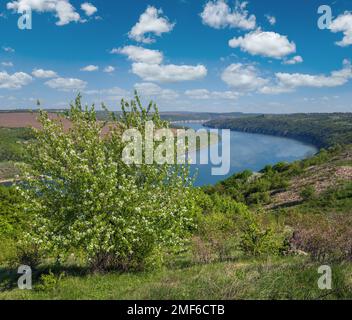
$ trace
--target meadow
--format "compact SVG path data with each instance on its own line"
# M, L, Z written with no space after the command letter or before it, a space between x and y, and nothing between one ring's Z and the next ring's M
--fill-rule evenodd
M138 128L143 131L147 121L153 120L159 128L170 124L161 119L156 108L143 108L137 96L131 104L123 104L122 116L111 118L119 124L111 127L110 135L100 135L103 126L94 109L81 107L79 96L68 114L71 124L69 130L63 130L58 122L44 112L40 114L41 129L33 132L28 129L0 129L6 150L4 161L16 162L21 182L12 187L0 187L0 299L265 299L352 299L351 265L352 253L352 163L351 130L347 122L340 136L337 129L333 130L332 139L325 139L318 154L306 160L267 166L259 173L244 171L213 186L194 188L187 175L187 167L159 166L127 166L119 161L122 148L121 128ZM17 269L20 264L31 265L33 272L33 290L18 290L17 285ZM340 126L342 120L350 115L336 115L328 119L314 122L314 130L309 130L318 142L322 131ZM332 270L332 290L320 290L318 267L328 264ZM290 116L284 117L290 129L300 128L305 116L299 115L300 121ZM256 117L245 119L246 127L264 130Z

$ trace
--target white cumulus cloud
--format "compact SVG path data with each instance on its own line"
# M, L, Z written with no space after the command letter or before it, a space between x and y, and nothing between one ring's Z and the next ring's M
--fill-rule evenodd
M265 16L267 20L270 24L271 25L275 25L277 20L276 21L276 17L271 15L267 15L269 14L265 15Z
M246 65L239 63L235 63L237 64L232 64L227 67L223 72L221 76L222 80L228 85L234 89L240 91L254 91L262 87L268 83L268 79L261 77L258 70L254 66L250 65Z
M58 76L56 72L51 70L35 69L32 71L32 75L36 77L37 78L54 78Z
M86 87L87 83L87 82L84 81L79 79L71 78L55 78L57 79L53 79L46 82L45 83L48 87L62 91L73 91L82 90Z
M343 32L344 36L342 40L335 43L338 45L342 47L346 47L347 46L352 45L352 13L350 12L345 12L345 13L339 16L331 22L330 29L333 33L342 32Z
M201 65L194 66L184 65L176 65L172 64L168 65L163 65L143 63L132 63L132 72L137 75L145 81L166 82L176 82L185 81L196 80L204 78L207 74L207 70L205 66Z
M303 62L303 58L300 56L295 56L290 59L285 60L284 59L283 64L291 65L298 64Z
M137 83L133 86L138 92L140 94L143 96L150 97L156 97L160 99L167 100L178 99L179 95L176 91L169 89L164 89L153 83L146 82L142 83Z
M135 46L129 45L131 46L126 46L122 48L112 50L111 53L117 53L122 54L127 56L129 60L136 62L140 62L152 64L158 64L162 63L163 59L163 53L157 50L153 50L144 48L143 47Z
M343 68L340 70L334 71L329 75L316 75L296 73L276 73L276 77L280 84L290 88L305 87L315 87L319 88L324 87L335 87L343 85L348 82L349 79L352 78L352 70L351 63L345 59Z
M215 1L208 1L205 6L202 13L200 14L202 19L203 24L207 25L214 28L219 29L227 27L233 28L237 28L245 30L250 30L256 28L256 18L254 15L250 15L248 11L246 10L247 2L243 2L241 3L237 1L234 10L229 6L225 0L219 0Z
M185 91L185 95L192 99L199 100L205 100L216 99L216 100L220 99L231 100L235 100L239 97L239 93L231 91L212 91L205 89L194 89L192 90L187 90Z
M28 10L29 7L32 11L36 11L40 13L47 12L53 13L59 19L56 23L59 27L70 23L71 22L80 22L80 15L76 11L72 4L71 4L69 0L18 0L16 1L12 1L7 3L7 9L12 10L17 13L19 9L20 10Z
M33 79L31 76L26 73L22 72L17 72L13 74L9 74L6 72L0 72L0 88L3 89L19 89L26 85L28 85Z
M111 73L115 71L115 67L111 66L106 66L108 67L105 67L103 71L106 73Z
M100 70L99 69L99 67L95 65L88 65L88 66L81 68L80 71L88 72L92 72Z
M133 27L129 33L129 37L134 40L138 42L147 43L151 43L156 42L152 35L160 36L164 33L168 33L173 29L175 24L170 22L167 17L163 16L162 17L163 11L152 6L148 6L145 12L141 15L137 24Z
M91 16L95 14L98 10L93 4L86 2L82 4L81 3L81 8L85 13L87 16Z
M229 41L229 46L233 48L239 47L243 51L250 53L252 55L259 55L272 58L280 59L283 57L296 52L296 46L294 42L290 42L287 37L274 32L265 32L260 30L256 30L247 34L243 37L234 38Z
M352 67L350 61L344 60L343 64L343 68L339 70L331 72L331 75L318 74L288 73L276 73L274 82L264 87L260 88L259 92L266 94L278 94L286 92L291 92L298 88L303 87L319 88L328 87L336 87L341 86L347 83L352 77Z
M14 66L12 62L2 62L1 65L5 67L13 67Z
M5 52L10 53L14 53L15 51L16 50L10 47L3 46L2 48Z

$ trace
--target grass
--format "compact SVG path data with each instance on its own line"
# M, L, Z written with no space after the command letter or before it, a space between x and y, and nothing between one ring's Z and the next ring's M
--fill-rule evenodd
M281 258L262 260L246 260L235 262L217 263L205 265L198 265L180 269L161 270L156 272L127 274L114 273L93 275L72 273L64 277L52 288L38 290L37 280L34 280L34 291L23 291L16 289L0 292L0 299L68 300L89 299L117 300L144 299L152 300L167 299L175 300L192 299L202 300L207 299L215 300L230 299L330 299L352 299L352 284L351 279L352 265L347 263L333 266L333 287L331 291L323 291L318 288L317 282L320 276L317 271L319 265L313 264L301 257L286 257ZM2 282L6 284L6 276L11 277L7 270L2 270Z
M14 162L10 161L5 161L7 162L0 162L0 181L13 179L16 174L17 176L18 172L18 171L16 167L15 166Z

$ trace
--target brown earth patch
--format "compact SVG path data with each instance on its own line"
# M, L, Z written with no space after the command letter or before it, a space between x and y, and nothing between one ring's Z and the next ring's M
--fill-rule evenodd
M352 166L347 165L339 166L339 162L348 162L352 160L352 152L348 149L343 152L337 157L322 165L318 165L307 168L302 175L294 178L290 181L289 191L274 191L271 196L272 202L265 208L270 209L287 206L298 204L303 200L300 194L303 189L308 186L313 186L317 195L321 194L330 188L340 185L345 182L352 180Z
M0 113L0 127L7 128L33 128L40 129L41 125L37 119L39 115L38 113L20 112L12 112L14 113L8 112L10 113ZM65 129L68 129L70 126L70 122L66 119L62 119ZM59 117L58 115L53 113L49 113L49 117L52 119L58 119Z

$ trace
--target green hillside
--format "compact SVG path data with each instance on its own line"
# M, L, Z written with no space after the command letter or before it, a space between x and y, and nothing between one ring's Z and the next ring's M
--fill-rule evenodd
M252 117L244 117L236 119L229 118L227 119L216 119L209 121L206 125L211 127L218 128L229 129L237 131L275 135L293 138L309 143L313 144L320 148L332 146L338 144L352 144L352 113L331 113L329 114L303 114L281 115L263 115Z
M75 123L73 133L64 133L44 116L45 130L37 134L36 140L30 140L28 155L33 161L23 169L30 173L22 178L28 183L18 189L0 187L0 299L352 299L352 293L352 148L349 144L348 115L323 115L324 122L314 121L314 130L300 127L302 123L310 124L314 115L280 116L293 131L310 132L309 138L327 147L311 158L289 164L281 163L263 168L260 173L242 172L214 186L203 188L188 187L161 169L150 167L132 168L119 164L108 165L119 148L119 131L110 139L99 139L99 126L94 111L80 109L78 100L71 117ZM33 266L33 291L17 290L17 266L24 263ZM332 270L332 290L321 290L318 286L318 267L328 265ZM119 124L143 126L149 115L134 108ZM42 176L44 172L52 181L34 179L35 174ZM172 220L164 211L167 206L173 210ZM271 125L279 116L265 117ZM121 193L132 186L139 192ZM124 256L110 249L127 250ZM139 221L148 221L148 228L139 225ZM100 235L114 234L108 241ZM120 166L116 178L113 174L116 165ZM122 220L126 226L116 233ZM343 125L343 118L346 122L343 132L337 127ZM259 117L252 120L254 129ZM153 115L159 126L164 124ZM116 190L115 179L121 179ZM82 172L82 161L87 164ZM146 204L144 210L135 210ZM165 173L169 180L165 186ZM331 133L332 137L326 136L326 131ZM138 232L131 231L136 225ZM113 207L109 201L116 201ZM266 121L260 120L263 127Z

